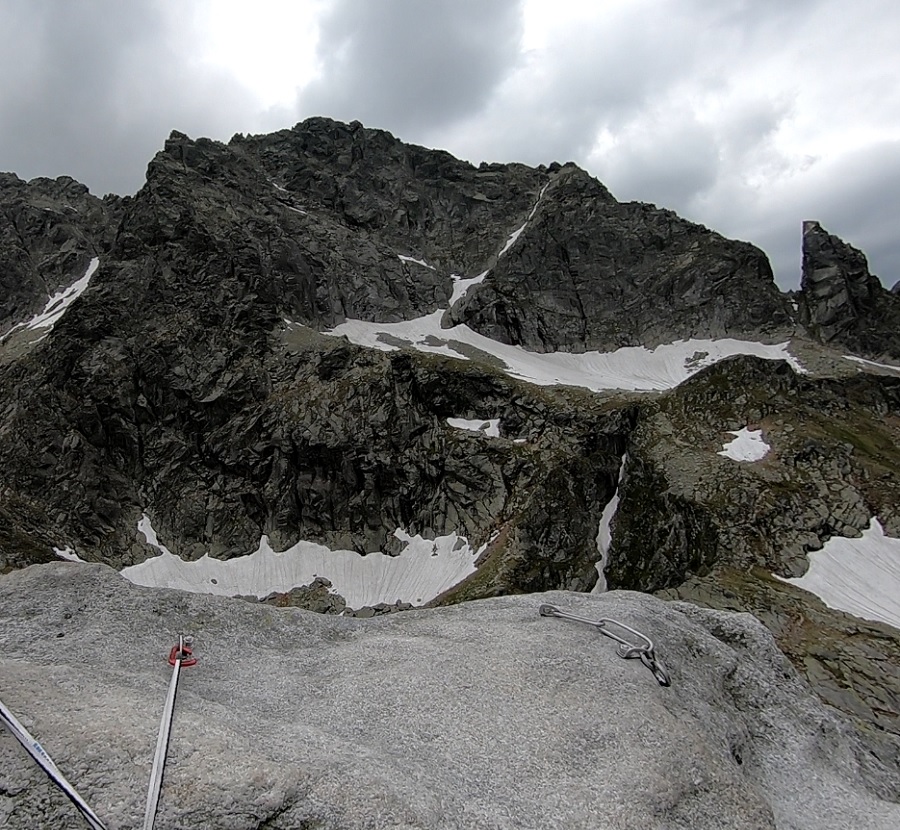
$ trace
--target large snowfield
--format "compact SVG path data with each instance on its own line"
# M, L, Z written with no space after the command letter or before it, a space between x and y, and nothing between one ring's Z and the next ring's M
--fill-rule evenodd
M464 324L441 329L442 309L428 315L395 323L379 323L350 319L324 333L345 338L358 345L388 351L399 349L398 343L421 352L439 354L465 360L470 359L472 348L484 353L487 359L499 359L506 373L513 377L542 386L565 385L581 387L593 391L623 390L634 391L660 391L673 388L701 369L733 355L753 355L766 359L787 361L799 374L806 371L788 349L788 343L769 344L731 339L709 340L684 340L650 349L643 347L625 347L612 352L591 351L582 353L557 352L539 353L499 342L479 334Z
M266 536L262 537L255 553L226 560L219 560L206 555L195 561L186 561L172 553L160 542L149 518L145 514L138 526L149 544L159 550L161 554L120 571L129 581L143 586L173 588L196 593L263 598L271 594L310 584L319 576L332 582L332 592L342 596L350 608L356 609L386 603L406 602L418 606L430 601L475 571L475 562L483 550L473 550L464 537L453 534L429 540L397 530L393 535L407 545L397 557L375 552L363 556L353 551L333 550L314 542L300 541L282 553L272 549Z
M817 595L827 606L869 620L886 623L900 629L900 539L886 536L878 518L872 518L869 526L859 538L831 537L821 550L809 553L809 569L802 577L783 580Z

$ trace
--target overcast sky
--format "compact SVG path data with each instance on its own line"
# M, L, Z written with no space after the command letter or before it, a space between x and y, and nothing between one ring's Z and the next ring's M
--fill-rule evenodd
M783 288L798 283L800 222L810 217L866 252L872 269L888 287L900 279L900 7L894 0L388 0L4 0L0 4L0 168L27 177L69 174L97 192L133 193L143 182L146 165L172 129L227 141L235 132L258 133L288 127L310 115L325 115L388 130L405 141L446 149L469 161L576 162L603 181L619 199L654 202L733 237L753 241L768 253Z

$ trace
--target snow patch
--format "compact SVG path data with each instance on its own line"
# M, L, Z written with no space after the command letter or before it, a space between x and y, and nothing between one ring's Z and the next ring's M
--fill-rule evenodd
M498 259L506 254L506 253L516 242L527 226L528 223L534 216L549 184L548 181L542 188L537 199L530 212L525 222L521 227L511 233L507 241L504 246L497 255Z
M454 281L452 295L450 301L450 307L462 300L469 288L482 282L490 271L488 269L477 276L469 278L465 278L458 275L452 274L450 278Z
M135 584L227 596L255 596L263 598L274 592L286 592L296 587L310 584L317 577L325 577L332 582L332 591L344 597L349 607L356 609L381 603L393 604L399 601L421 606L458 583L476 570L475 562L486 547L474 550L465 538L452 533L429 541L399 529L393 535L407 546L397 557L375 552L362 556L353 551L331 550L317 543L302 541L279 553L271 547L267 536L262 536L255 553L228 560L219 560L206 555L196 561L188 562L173 554L160 543L148 517L144 515L138 526L150 545L158 549L161 554L121 570L122 575Z
M778 578L815 594L830 608L844 611L867 620L882 622L900 629L900 539L886 536L879 520L874 516L860 538L833 537L826 542L822 549L808 554L810 564L807 573L798 578Z
M381 323L350 319L323 334L346 337L358 345L389 351L405 346L427 353L448 355L461 359L470 359L470 350L458 346L471 347L503 362L507 375L539 385L572 385L595 391L614 390L659 391L673 388L704 367L733 355L745 354L773 360L786 360L798 374L806 371L789 351L787 342L772 345L731 339L679 341L650 350L644 347L625 347L609 353L594 351L582 353L557 352L538 353L496 341L479 334L463 324L443 329L440 322L445 311L439 310L429 315L395 323Z
M53 551L58 557L65 560L73 562L84 562L70 546L66 546L68 547L62 548L53 547Z
M455 418L449 417L446 421L450 426L459 429L477 432L488 437L500 437L499 428L500 418L486 420Z
M49 298L43 311L36 315L26 323L21 323L13 327L4 336L3 340L16 330L22 328L34 330L45 328L51 329L63 315L68 307L85 291L93 275L99 266L99 258L93 257L90 262L83 276L70 286L58 292Z
M717 454L740 462L753 462L763 459L771 448L762 438L762 430L750 430L746 428L736 431L729 431L735 437L732 441L725 443L722 450Z
M422 266L431 270L436 270L435 268L423 260L414 258L409 256L399 255L398 254L398 258L403 262L412 263Z
M532 209L527 218L529 221L533 218L546 191L549 185L549 181L543 186L535 203Z
M611 523L616 513L620 499L619 493L624 474L627 456L623 454L621 461L616 490L610 500L605 507L601 516L596 539L597 548L600 558L595 564L598 574L598 579L591 591L592 595L606 592L607 584L605 573L611 541Z
M844 355L843 359L855 362L864 366L869 366L887 370L900 374L900 367L894 365L881 363L855 356L849 355Z
M525 229L527 225L527 221L523 225L512 233L510 235L505 245L498 254L498 259L504 255L511 247L514 244Z

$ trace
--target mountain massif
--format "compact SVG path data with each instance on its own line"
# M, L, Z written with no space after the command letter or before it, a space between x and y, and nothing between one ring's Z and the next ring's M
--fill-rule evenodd
M368 616L399 609L546 591L593 592L627 589L758 616L820 701L851 727L888 803L900 801L900 742L900 615L895 592L875 612L846 607L811 587L812 557L852 542L890 546L900 530L900 298L870 273L863 254L810 220L802 228L803 272L799 292L780 292L765 253L649 204L621 202L577 165L467 164L444 152L404 144L386 132L315 118L268 136L235 136L228 144L172 133L135 196L96 198L74 179L0 180L0 573L65 558L108 564L139 584L207 592ZM893 584L900 585L900 552L894 554Z

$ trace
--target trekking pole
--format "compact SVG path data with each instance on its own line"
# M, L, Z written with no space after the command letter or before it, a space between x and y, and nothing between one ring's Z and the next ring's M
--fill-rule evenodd
M168 660L173 670L163 711L149 785L143 830L152 830L157 810L171 729L171 725L178 680L181 667L188 667L196 664L197 660L192 654L192 638L179 635L179 643L171 649Z
M83 816L93 830L106 830L106 827L75 789L65 778L49 755L40 744L13 715L7 707L0 700L0 720L59 789L68 797Z

